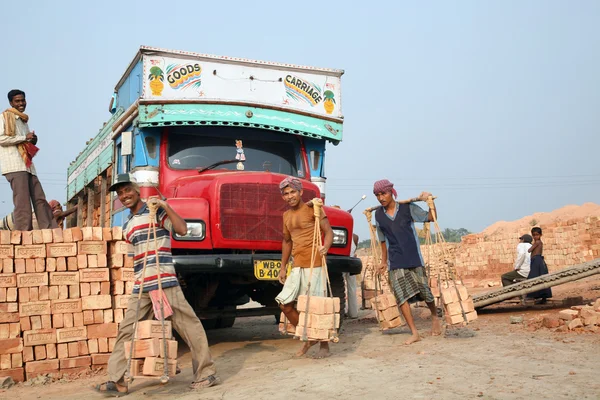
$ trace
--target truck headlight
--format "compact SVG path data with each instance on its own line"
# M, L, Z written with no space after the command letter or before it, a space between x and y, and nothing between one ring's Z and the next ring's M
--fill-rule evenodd
M333 228L333 241L332 246L339 247L345 247L347 243L347 239L348 235L347 230L343 228Z
M174 239L182 241L202 241L205 237L205 223L202 221L186 221L187 227L187 231L186 235L182 236L178 235L179 234L174 234Z

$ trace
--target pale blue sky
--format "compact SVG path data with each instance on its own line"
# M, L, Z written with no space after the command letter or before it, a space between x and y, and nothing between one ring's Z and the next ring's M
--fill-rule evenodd
M498 220L513 220L537 211L549 211L565 205L600 201L600 169L598 165L600 113L600 1L493 1L423 2L392 1L351 3L347 1L306 1L288 6L279 1L160 2L156 1L24 1L2 3L3 56L0 65L0 93L7 107L6 92L17 87L27 92L30 127L38 133L41 150L35 161L48 198L66 201L66 168L110 116L107 110L113 88L140 45L343 69L342 86L345 140L337 147L329 146L327 156L328 202L350 207L365 193L369 197L354 212L360 237L367 237L366 223L360 211L377 202L371 193L373 181L386 177L395 183L401 198L413 197L425 189L437 195L441 226L478 231ZM3 178L0 182L0 215L12 211L11 190Z

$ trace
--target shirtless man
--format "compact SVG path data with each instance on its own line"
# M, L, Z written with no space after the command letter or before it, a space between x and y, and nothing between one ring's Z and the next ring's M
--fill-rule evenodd
M299 314L295 307L298 296L307 294L311 263L312 249L315 219L313 208L302 201L302 182L296 178L288 177L279 184L283 199L291 208L283 214L282 260L279 280L284 286L282 290L276 299L286 317L293 326L298 326ZM326 296L327 283L322 270L322 258L317 256L314 261L310 287L312 296ZM319 251L320 255L325 256L333 243L333 232L327 217L321 208L320 225L321 229L324 234L324 242ZM323 341L315 358L323 358L329 355L329 342ZM315 341L307 341L295 356L301 357L306 354L309 349L318 342ZM286 276L290 255L293 256L293 266L290 276Z

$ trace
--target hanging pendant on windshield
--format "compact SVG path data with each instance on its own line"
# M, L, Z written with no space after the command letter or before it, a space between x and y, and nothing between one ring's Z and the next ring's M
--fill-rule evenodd
M243 160L244 161L246 160L243 148L242 141L243 140L237 140L235 141L236 147L236 155L235 159L239 161L236 166L237 170L244 170Z

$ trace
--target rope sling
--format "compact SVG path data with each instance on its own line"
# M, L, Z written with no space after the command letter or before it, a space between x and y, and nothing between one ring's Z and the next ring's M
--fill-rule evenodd
M166 334L164 312L164 293L162 287L160 267L158 252L158 245L156 231L156 217L159 206L156 202L150 201L146 203L149 211L149 226L144 257L143 262L143 266L138 294L133 331L129 355L127 359L127 367L125 375L125 382L129 383L133 382L134 377L131 373L131 367L135 345L139 316L141 300L144 286L147 263L150 240L151 233L153 236L158 282L158 293L160 312L159 319L161 323L163 349L165 357L163 361L163 374L159 379L161 384L165 384L169 381L168 366L168 346L166 338Z
M313 234L311 262L307 287L307 299L305 316L303 333L300 341L308 341L307 331L308 327L308 312L310 303L312 278L315 261L321 255L322 269L321 273L326 277L327 287L323 297L327 297L327 289L329 292L329 297L333 299L333 294L329 278L327 267L326 256L318 253L323 243L320 224L323 201L319 198L312 199L315 221ZM339 341L337 328L335 322L333 325L334 336L330 338L335 344ZM335 305L332 301L332 314L335 314Z

